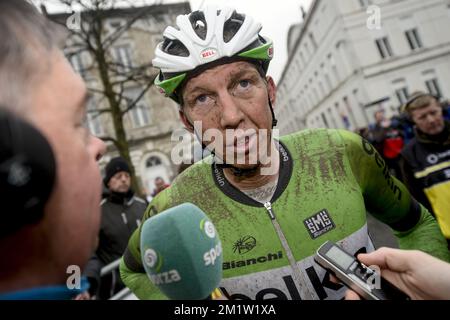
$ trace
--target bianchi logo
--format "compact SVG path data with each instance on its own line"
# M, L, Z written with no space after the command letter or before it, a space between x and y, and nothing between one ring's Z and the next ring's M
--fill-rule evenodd
M312 239L315 239L332 230L336 227L330 215L326 209L323 210L304 220L303 222L309 233Z
M279 253L269 253L265 256L255 257L257 258L251 258L244 260L229 261L223 262L223 270L233 269L236 268L240 268L256 264L260 264L276 260L282 259L283 255L282 251L277 252Z
M254 237L250 236L245 236L241 238L234 244L233 249L233 251L234 253L238 252L239 254L243 254L247 253L253 249L256 245L256 240Z

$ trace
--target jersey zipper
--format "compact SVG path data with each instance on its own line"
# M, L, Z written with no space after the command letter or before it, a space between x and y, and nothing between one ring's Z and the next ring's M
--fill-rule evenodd
M281 242L284 249L287 255L287 257L293 271L293 276L300 289L301 298L305 300L313 300L314 298L311 292L314 292L310 285L308 281L301 270L297 265L293 254L290 248L286 238L276 218L275 213L272 208L271 202L265 202L264 206L269 215L278 237Z

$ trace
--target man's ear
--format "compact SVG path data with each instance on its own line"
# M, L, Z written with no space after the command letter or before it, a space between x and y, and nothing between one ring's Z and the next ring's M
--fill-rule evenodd
M275 106L276 102L276 94L277 88L275 83L272 77L271 76L267 76L266 78L269 97L271 101L273 107Z
M179 110L179 113L180 119L184 125L185 127L189 132L194 134L194 128L190 121L187 117L185 113L181 110Z

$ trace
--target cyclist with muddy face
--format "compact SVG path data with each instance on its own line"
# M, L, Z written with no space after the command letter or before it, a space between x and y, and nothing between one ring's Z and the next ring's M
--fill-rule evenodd
M145 214L146 219L162 211L186 202L193 203L204 211L214 223L222 240L223 252L223 279L220 286L228 299L342 299L346 293L344 288L329 281L325 270L315 263L313 257L316 249L327 240L338 242L351 253L370 251L374 249L367 230L366 211L370 212L395 230L401 247L419 249L441 258L449 259L445 241L436 223L427 210L415 201L404 186L391 176L383 160L369 143L352 133L339 130L308 130L277 139L273 128L276 124L273 106L276 101L276 87L272 78L265 75L274 50L272 40L260 35L261 25L248 16L227 8L208 7L204 10L177 17L177 28L169 27L165 30L163 42L158 45L153 62L161 71L155 83L163 93L178 103L181 121L213 153L210 157L190 167L152 201ZM131 238L121 263L121 275L125 284L141 299L165 298L150 281L144 271L139 250L140 228Z

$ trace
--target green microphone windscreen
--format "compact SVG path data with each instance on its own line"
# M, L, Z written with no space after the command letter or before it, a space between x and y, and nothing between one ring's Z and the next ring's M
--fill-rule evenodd
M213 224L202 210L189 202L176 207L168 209L145 221L142 227L140 243L142 262L149 278L169 299L178 300L198 300L205 299L218 287L222 277L222 247L219 237Z

